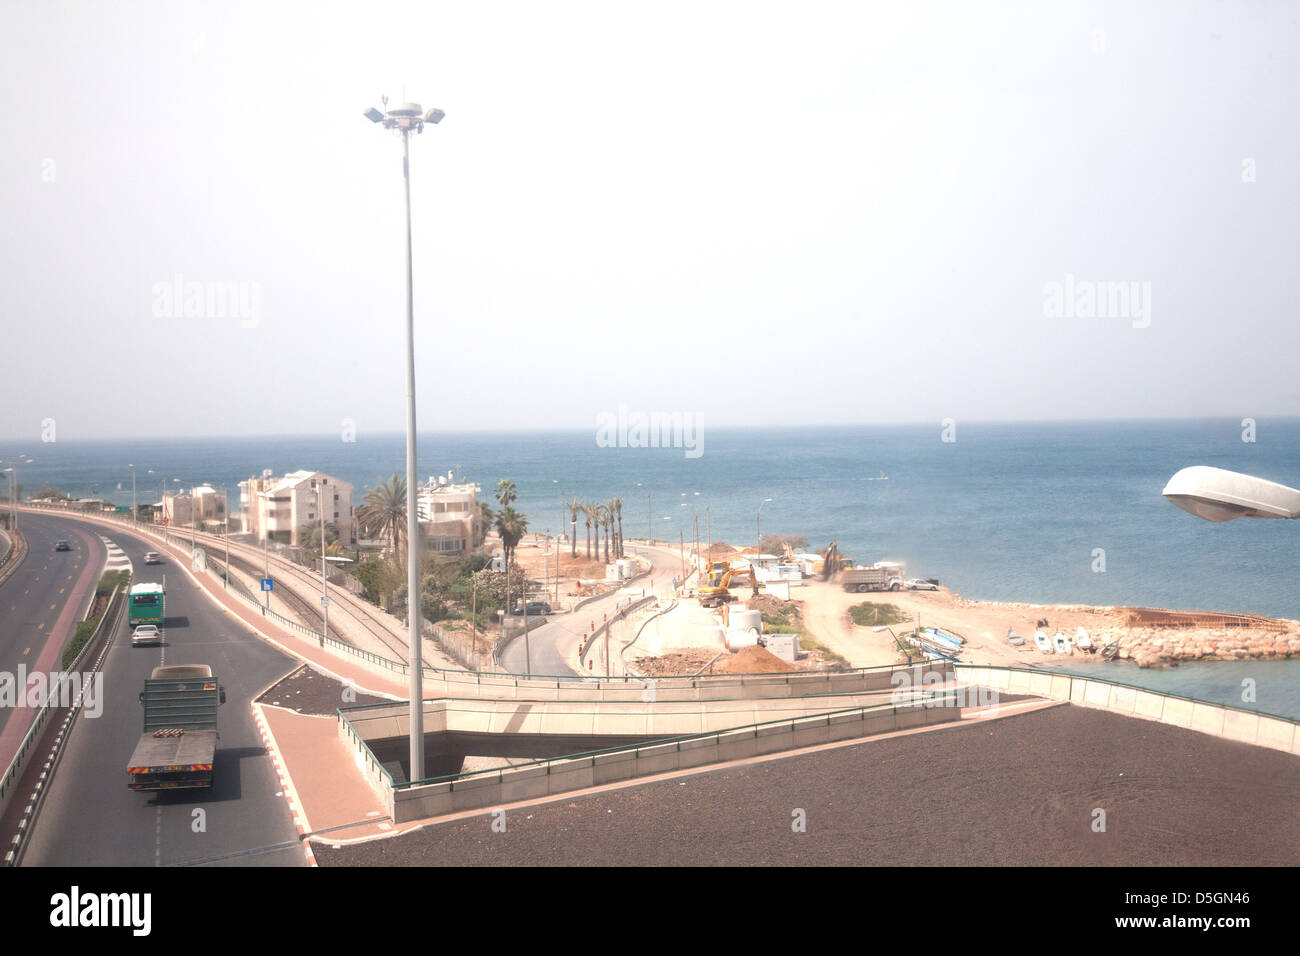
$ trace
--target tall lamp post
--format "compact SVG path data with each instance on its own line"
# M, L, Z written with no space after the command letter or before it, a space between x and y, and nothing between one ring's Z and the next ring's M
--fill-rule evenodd
M408 599L410 726L409 759L410 780L422 780L424 773L422 690L420 588L420 540L418 520L416 418L413 331L413 275L411 233L409 156L409 137L412 131L419 135L426 124L437 124L444 118L444 112L436 108L423 112L417 103L404 103L384 114L372 106L362 115L387 129L400 131L402 142L402 166L405 194L406 270L407 314L406 328L407 446Z
M756 554L761 552L761 525L760 521L761 511L763 504L771 502L772 498L765 498L760 504L756 512Z
M131 512L133 525L137 523L137 509L136 486L136 472L134 464L127 465L131 469L132 479L132 510Z

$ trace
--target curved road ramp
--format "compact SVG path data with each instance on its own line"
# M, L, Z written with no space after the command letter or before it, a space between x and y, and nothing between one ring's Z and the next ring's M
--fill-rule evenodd
M426 780L408 781L408 703L352 706L339 710L338 731L371 785L381 794L391 819L398 823L464 810L479 809L710 764L960 720L962 695L951 689L894 694L890 692L779 699L630 702L581 700L545 701L450 699L424 701ZM461 774L462 761L469 756L533 758L521 765Z

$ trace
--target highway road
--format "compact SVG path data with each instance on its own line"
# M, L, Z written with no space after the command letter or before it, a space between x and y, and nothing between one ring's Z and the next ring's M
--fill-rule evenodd
M125 550L134 565L134 582L166 582L164 645L133 648L124 614L103 667L105 700L101 717L78 716L24 854L21 865L105 866L214 865L306 865L290 811L252 715L250 700L263 688L296 667L298 663L263 642L201 594L186 572L165 555L161 565L144 565L143 554L158 545L138 541L125 532L106 528L103 533ZM165 664L210 663L229 696L219 718L220 736L211 791L138 792L128 790L125 767L141 732L142 716L138 695L152 667ZM39 518L63 530L59 536L71 538L78 531L92 535L90 527L70 519ZM29 561L43 556L34 549Z
M21 565L0 586L0 681L17 675L20 664L29 672L59 669L61 650L88 605L104 564L105 546L91 527L24 513L19 526L30 548ZM32 712L5 707L0 708L0 739L7 740L17 734L15 746L27 727L6 729L11 719L30 720ZM55 545L60 538L69 540L72 551L55 552ZM12 753L0 753L0 764L7 764Z

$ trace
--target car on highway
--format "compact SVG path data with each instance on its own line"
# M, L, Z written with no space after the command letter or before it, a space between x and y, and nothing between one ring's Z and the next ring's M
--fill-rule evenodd
M142 624L135 627L132 636L132 646L139 646L149 644L161 644L161 632L158 626L150 624Z
M523 616L525 613L525 606L527 615L531 616L538 615L549 615L551 612L551 606L546 601L530 601L525 605L517 605L511 614L514 616Z
M56 542L55 551L68 551L72 550L69 540L61 539Z
M936 591L939 589L937 584L927 580L914 578L906 581L905 584L908 589L917 590L925 590Z
M154 551L150 551L145 554L144 559L145 564L157 564L161 563L161 557L159 553Z

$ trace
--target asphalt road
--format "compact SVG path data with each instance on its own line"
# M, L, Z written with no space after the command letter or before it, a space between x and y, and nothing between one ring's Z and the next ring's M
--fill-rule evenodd
M571 662L575 660L578 647L593 621L599 623L603 614L623 597L615 590L605 597L585 606L577 612L551 616L545 625L529 631L527 641L522 635L511 641L502 655L501 664L509 673L521 674L578 676ZM677 556L666 551L639 546L627 548L628 554L647 556L656 568L646 577L633 582L649 589L651 580L663 585L672 572L663 569L677 566Z
M28 542L29 550L21 565L0 586L0 671L6 676L17 675L20 664L31 674L43 660L52 658L51 668L58 668L61 650L85 609L104 563L105 546L89 526L77 527L71 522L23 514L18 525ZM15 711L11 708L0 708L0 737ZM69 540L73 551L55 552L56 542L61 538ZM31 719L30 711L18 711L19 715ZM11 754L0 754L6 765ZM74 596L78 598L75 607L68 607ZM81 580L84 573L89 587Z
M107 866L150 866L183 864L304 865L305 860L286 800L249 708L252 697L299 664L259 640L202 595L186 573L165 556L161 565L144 565L143 555L157 545L140 542L121 531L105 530L133 561L136 582L166 582L164 645L133 648L124 614L103 667L105 701L101 717L91 718L84 710L74 725L22 861L22 865ZM127 790L125 766L141 733L142 717L138 695L151 668L165 664L210 663L229 696L219 718L220 736L211 791L140 792ZM59 536L72 538L73 528L91 529L68 519L42 519L67 530Z

